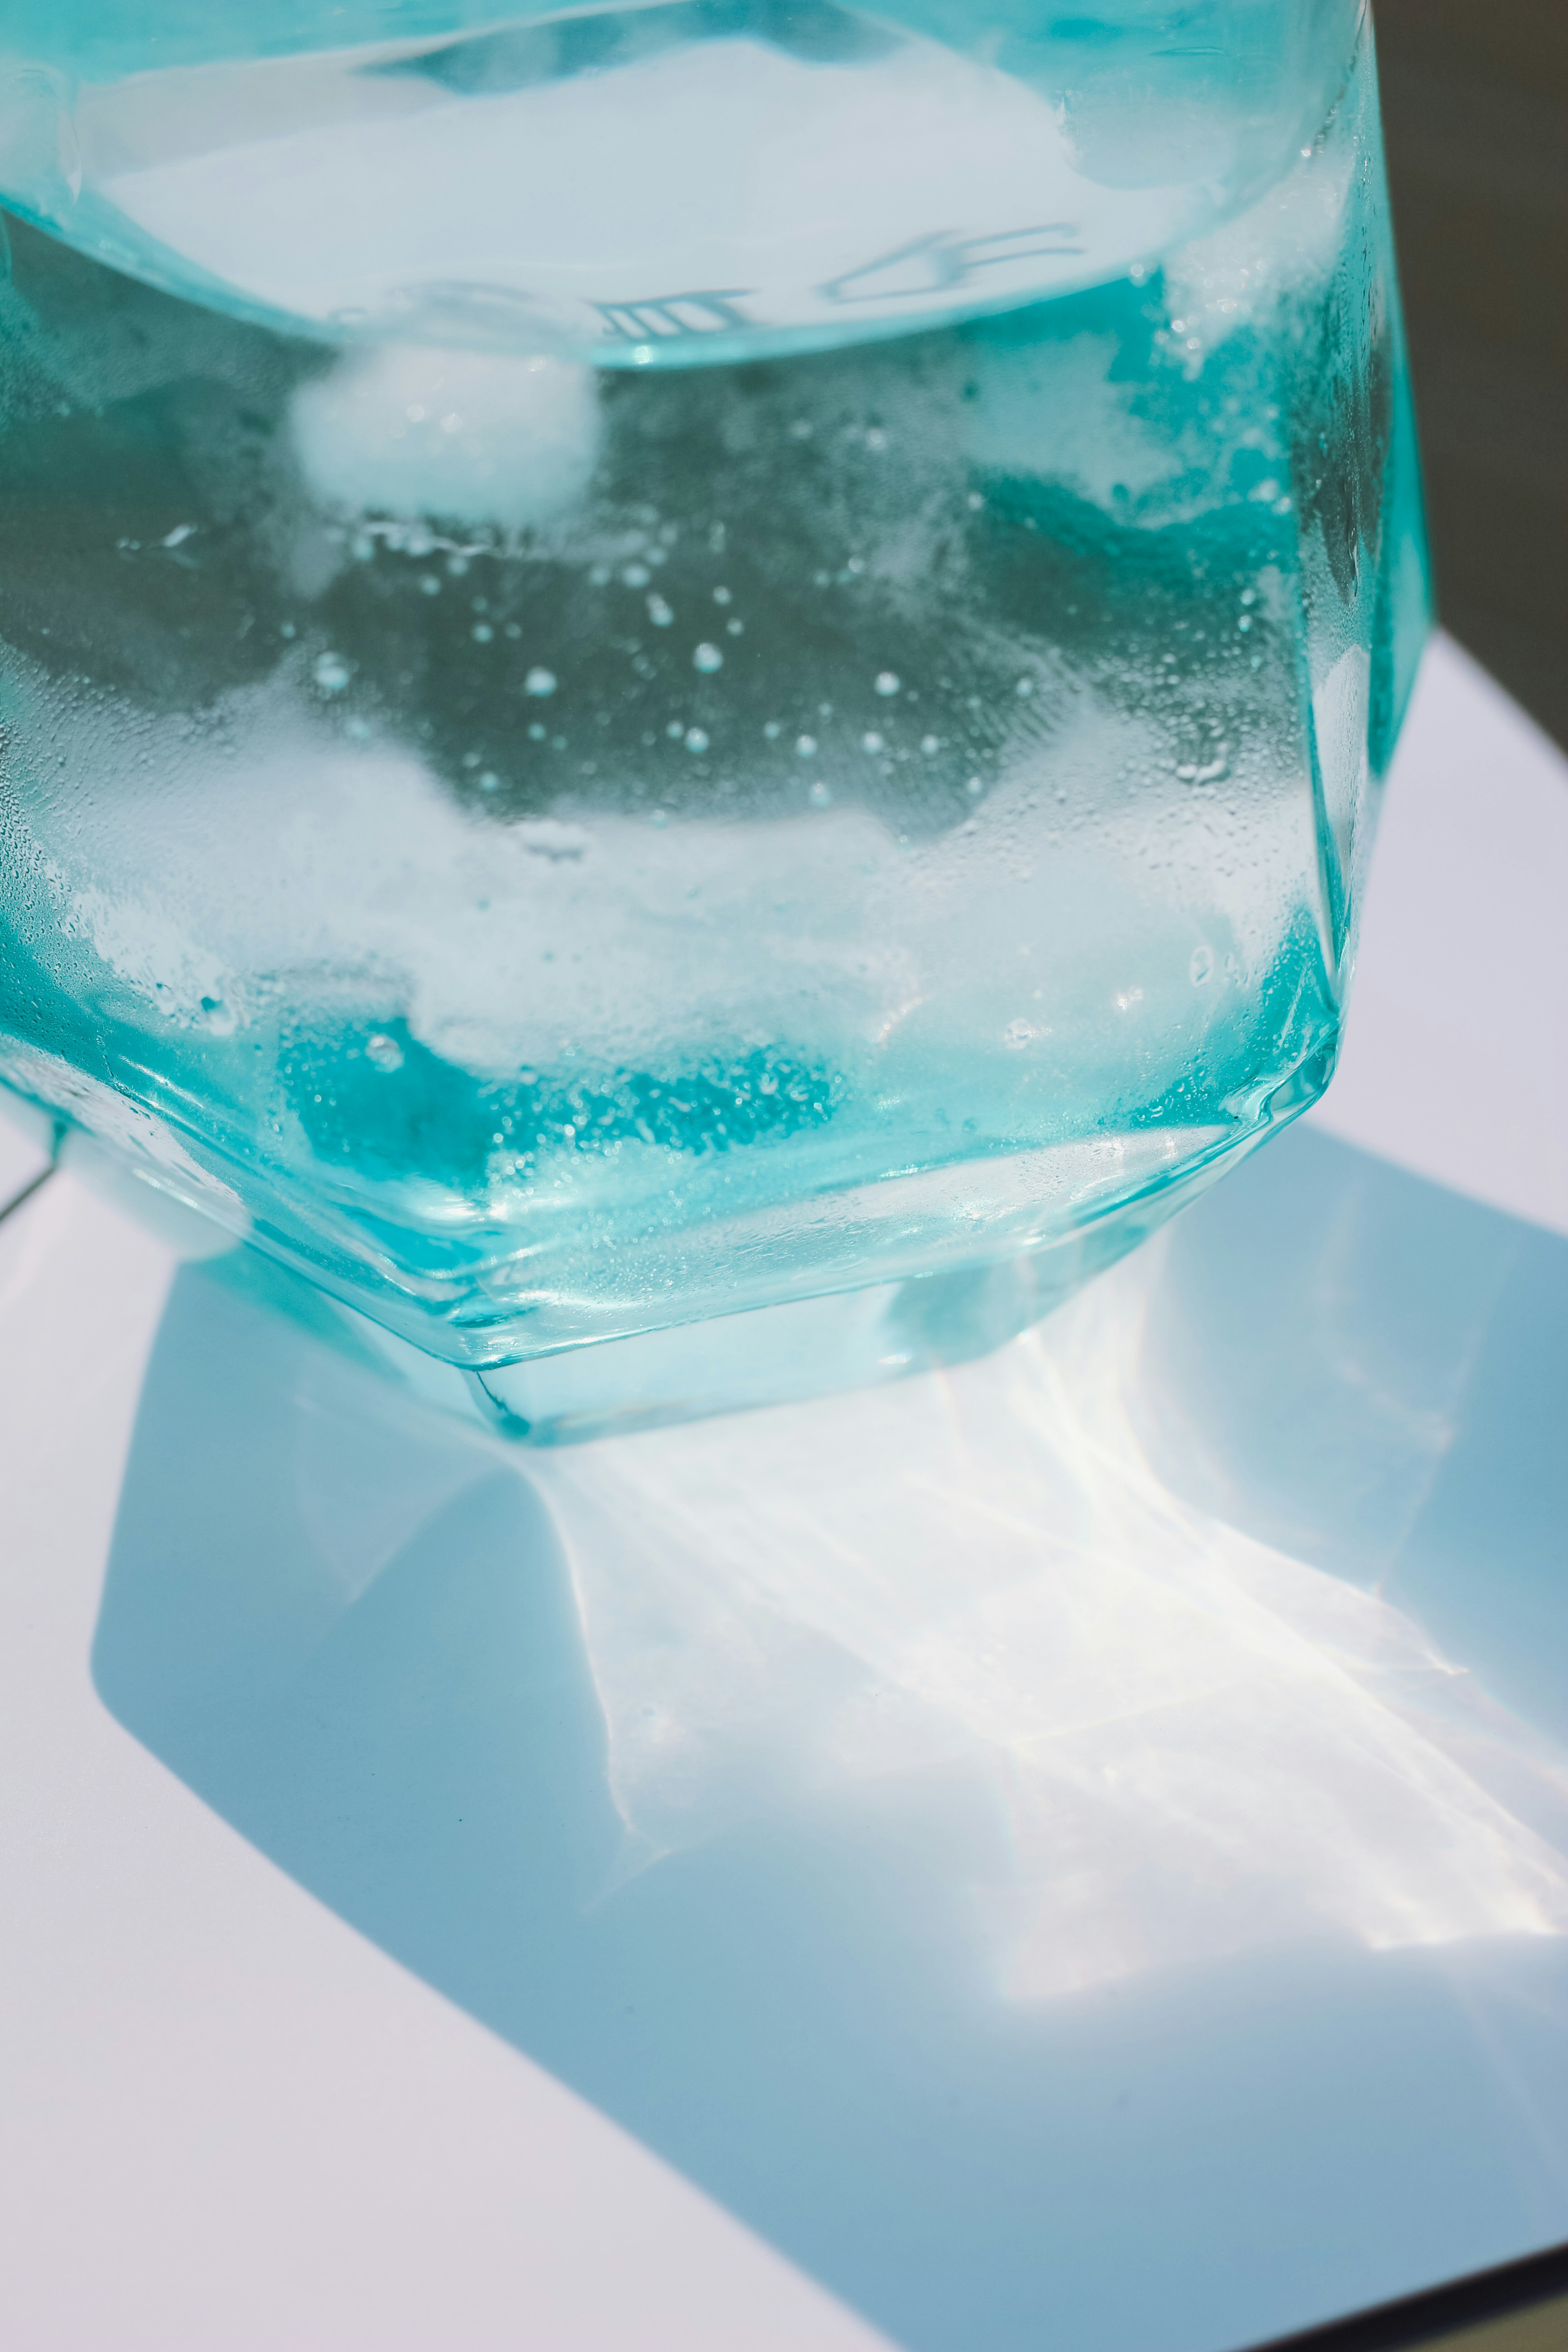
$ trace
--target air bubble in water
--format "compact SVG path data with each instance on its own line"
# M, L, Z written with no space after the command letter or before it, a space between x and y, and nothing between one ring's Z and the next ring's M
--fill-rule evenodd
M808 795L809 802L814 807L825 808L832 804L833 795L830 788L824 781L818 780L812 784Z
M553 673L543 667L534 667L529 671L525 679L525 691L531 696L543 698L552 695L557 688L557 678Z
M898 675L889 670L884 670L877 675L874 683L876 691L879 696L889 698L898 694L900 688L900 680Z
M364 1051L366 1057L376 1069L384 1073L393 1073L403 1067L405 1057L403 1049L395 1038L385 1033L375 1033L367 1039Z
M1201 985L1208 982L1214 971L1215 958L1212 950L1206 945L1200 945L1193 952L1189 965L1189 975L1193 985Z
M684 740L688 750L695 753L706 751L709 747L710 739L706 731L700 728L693 726L686 730Z
M815 755L817 746L816 739L809 735L804 733L796 739L795 749L797 755L803 758L808 758Z
M341 656L329 651L319 656L313 667L313 676L317 686L324 693L337 693L348 686L351 673L349 667Z
M710 675L722 667L724 656L721 650L712 644L704 642L699 645L693 654L693 666L700 672Z
M868 730L862 736L862 748L868 753L875 754L880 752L885 747L885 740L881 734L874 730Z

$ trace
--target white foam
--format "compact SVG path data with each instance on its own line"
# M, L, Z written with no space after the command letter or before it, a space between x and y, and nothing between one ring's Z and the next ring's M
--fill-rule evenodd
M578 500L591 478L601 436L597 383L591 369L547 358L394 345L356 352L295 392L289 426L309 488L325 506L357 513L427 516L518 529L541 523Z

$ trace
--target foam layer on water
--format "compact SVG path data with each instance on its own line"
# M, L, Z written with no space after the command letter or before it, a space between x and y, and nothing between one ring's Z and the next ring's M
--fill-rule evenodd
M58 70L14 68L0 106L0 186L81 244L161 283L336 335L384 333L638 362L775 341L840 341L1099 282L1200 232L1282 173L1328 107L1351 44L1352 0L1310 12L1292 0L1211 0L1184 41L1172 42L1132 0L1090 31L1079 20L1018 25L917 8L904 26L817 0L806 6L670 0L665 5L527 20L452 38L344 47L341 10L322 19L314 53L168 68L150 47L144 70L71 92Z

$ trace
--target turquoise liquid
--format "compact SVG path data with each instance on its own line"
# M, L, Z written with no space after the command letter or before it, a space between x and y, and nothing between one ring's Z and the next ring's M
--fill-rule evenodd
M194 301L127 274L160 270L18 223L0 319L1 1078L426 1349L476 1366L835 1290L994 1264L1173 1200L1313 1097L1333 1068L1376 796L1426 621L1419 503L1367 47L1313 134L1199 233L1120 266L1103 281L890 332L886 314L749 333L744 313L628 308L597 352L476 328L482 302L421 297L416 339L328 341L272 289Z

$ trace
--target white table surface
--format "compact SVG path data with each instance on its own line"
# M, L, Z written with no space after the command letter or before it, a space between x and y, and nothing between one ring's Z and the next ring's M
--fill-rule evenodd
M1568 1580L1552 1433L1568 1399L1559 1308L1568 1298L1568 775L1559 756L1455 646L1436 642L1390 784L1343 1069L1321 1108L1035 1340L942 1381L535 1458L419 1413L62 1172L0 1225L0 2336L5 2352L521 2347L524 2352L1222 2351L1568 2237ZM26 1137L0 1129L0 1202L37 1164Z

